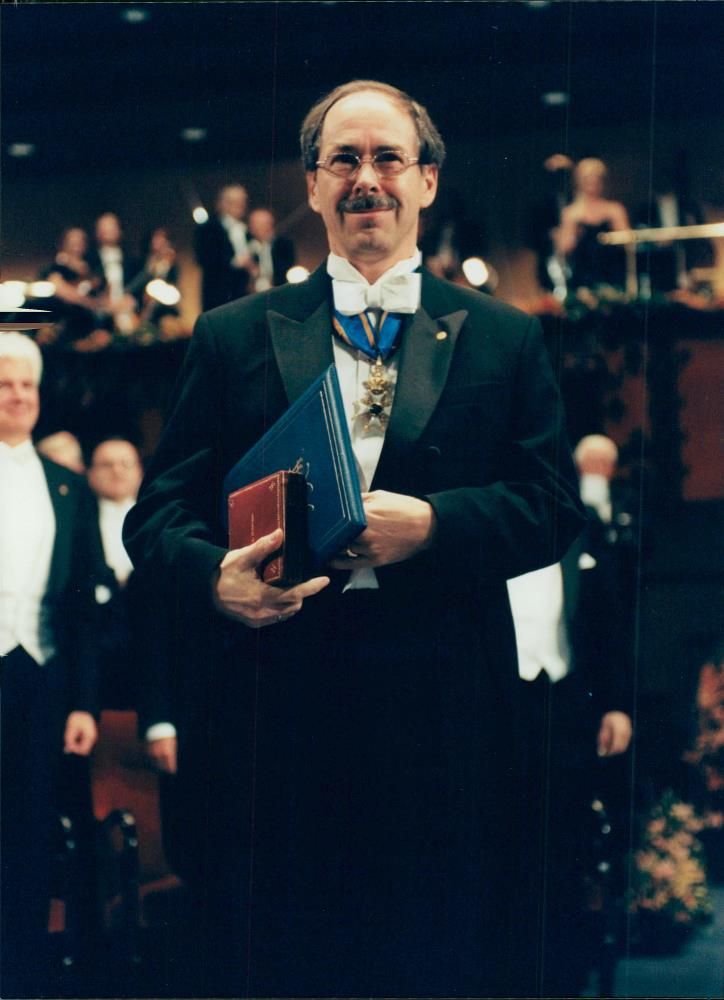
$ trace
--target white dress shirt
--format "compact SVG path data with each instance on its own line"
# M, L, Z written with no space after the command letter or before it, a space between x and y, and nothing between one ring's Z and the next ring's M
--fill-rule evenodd
M48 584L56 527L54 512L43 467L30 439L14 447L0 441L0 654L5 655L19 645L39 664L45 664L55 652L47 608L44 599Z
M105 560L106 564L112 569L117 580L121 585L125 584L133 568L132 563L122 542L122 528L125 517L129 510L134 506L135 500L131 498L123 501L116 501L105 498L99 498L99 522Z
M366 434L361 416L365 409L357 405L366 392L363 384L369 377L373 361L362 352L345 344L339 338L333 337L333 347L342 396L362 491L369 490L379 461L386 429L376 421ZM327 270L331 277L351 281L358 281L369 284L362 274L347 260L334 254L328 256ZM352 571L346 589L378 589L379 585L374 570L369 568ZM421 254L418 250L414 256L395 265L385 275L411 273L421 264ZM394 390L397 377L397 354L395 353L385 363L385 371L390 384L389 396L394 398ZM378 310L369 310L369 314L376 324L379 317L373 314Z
M534 681L543 670L553 682L559 681L570 672L570 650L563 613L563 583L561 565L557 563L507 581L508 590L515 629L519 675L523 680Z
M235 257L246 257L249 251L247 231L247 227L243 222L228 215L224 215L219 218L226 231L233 248Z
M113 301L119 300L124 295L123 261L122 249L118 246L101 246L98 251L108 288L109 298Z

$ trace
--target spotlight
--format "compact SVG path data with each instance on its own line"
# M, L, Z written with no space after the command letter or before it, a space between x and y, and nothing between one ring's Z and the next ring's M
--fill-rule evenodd
M125 9L120 13L120 17L128 24L138 24L146 22L149 18L149 12L146 10L134 7Z
M32 156L35 152L36 147L33 143L27 142L16 142L9 144L7 149L9 156L16 158L26 158Z
M199 205L193 209L192 216L194 221L198 224L202 224L208 221L209 216L207 211L204 207Z
M41 280L29 283L28 290L31 298L44 298L53 296L55 293L55 287L53 282Z
M206 139L207 135L207 129L202 127L186 127L181 130L180 135L183 140L191 143L200 142Z
M289 269L286 274L286 278L289 283L295 284L305 282L309 276L309 272L308 269L300 265L296 265Z
M26 289L26 281L11 280L0 283L0 310L11 310L22 307L26 299L25 291Z
M462 264L463 273L468 283L474 287L479 287L485 284L490 275L490 271L487 265L481 258L476 257L472 257L465 260Z
M168 306L174 306L181 300L181 294L177 287L168 283L161 279L152 279L145 287L146 293L153 299L163 305Z

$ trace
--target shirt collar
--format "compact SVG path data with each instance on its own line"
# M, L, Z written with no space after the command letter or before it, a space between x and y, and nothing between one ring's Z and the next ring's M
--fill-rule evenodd
M333 278L349 281L357 281L366 285L370 284L364 276L345 258L330 252L327 261L327 273ZM375 285L385 278L408 273L412 273L422 264L422 253L417 248L414 255L395 264L376 280Z
M20 463L24 463L38 456L36 452L31 439L29 437L16 446L12 446L0 440L0 456L6 459L11 459Z

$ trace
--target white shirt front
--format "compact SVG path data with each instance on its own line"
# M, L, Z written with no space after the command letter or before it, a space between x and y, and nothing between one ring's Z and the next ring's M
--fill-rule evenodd
M561 565L557 563L507 581L508 590L515 629L519 675L523 680L534 681L543 670L553 682L559 681L570 672L570 650L563 613L563 583Z
M56 529L55 516L43 467L31 441L27 440L13 448L0 441L0 654L5 655L17 646L22 646L29 655L41 665L47 662L55 652L49 619L49 610L43 602L48 583Z
M226 231L233 248L235 257L246 257L249 251L247 232L247 226L241 221L235 219L228 215L220 216L220 221Z
M358 404L366 392L363 384L369 377L373 361L362 352L345 344L339 338L333 337L333 347L342 396L362 491L369 490L378 464L383 445L386 428L375 421L366 433ZM347 260L334 254L328 256L327 270L332 278L357 281L369 284L362 274ZM345 589L378 589L379 585L373 568L354 570ZM421 264L421 255L418 250L413 257L398 263L385 274L413 273ZM385 363L385 373L390 384L389 395L393 400L397 374L397 356L395 352ZM380 310L369 310L368 315L373 314ZM375 324L380 317L373 316Z
M98 252L102 264L110 299L115 302L122 297L124 292L123 267L123 257L121 248L117 246L101 246Z
M131 498L123 501L115 501L105 498L99 498L99 523L105 559L106 564L112 569L120 585L124 585L134 567L122 542L122 528L125 517L129 510L134 506L135 500Z

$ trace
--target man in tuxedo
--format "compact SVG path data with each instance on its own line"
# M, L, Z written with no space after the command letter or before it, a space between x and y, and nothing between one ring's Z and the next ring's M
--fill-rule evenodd
M245 188L239 183L225 185L218 194L215 215L196 227L194 235L194 246L197 260L202 272L202 302L205 311L245 295L250 291L251 272L253 264L249 248L249 232L245 221L248 204L248 196Z
M138 260L132 258L122 244L122 230L118 216L111 212L105 212L97 218L95 225L95 244L88 253L86 259L91 272L99 279L102 309L107 323L111 322L122 333L128 333L133 327L133 318L139 307L139 300L127 291L128 285L137 274L140 268Z
M287 272L295 264L295 252L293 242L287 237L276 235L276 221L273 213L268 208L257 208L249 214L250 252L255 265L254 290L261 291L284 284Z
M92 497L81 477L37 454L30 438L39 414L38 388L42 366L40 351L31 339L18 333L0 333L0 652L2 656L2 968L4 996L43 995L50 891L52 836L57 817L56 792L61 751L87 757L97 739L93 610L97 544Z
M127 513L135 504L143 473L140 457L136 448L129 440L109 437L94 448L88 472L88 482L98 500L98 517L105 564L108 568L104 587L97 589L99 621L99 653L104 707L128 707L131 703L139 710L139 728L151 761L163 772L174 773L176 768L176 731L170 720L171 715L166 670L168 660L150 633L159 631L161 623L147 612L153 596L143 574L135 573L122 541L122 526Z
M196 988L233 990L235 995L507 995L527 988L513 914L519 865L519 773L515 740L516 654L505 579L558 559L583 525L559 400L536 321L480 294L419 273L418 216L434 199L445 146L424 107L383 82L355 81L331 92L311 109L302 126L301 141L310 205L325 224L331 255L309 280L235 302L199 318L173 410L125 533L133 559L148 567L184 629L178 775L196 805L197 872L193 881L208 978ZM319 575L287 590L266 586L257 569L282 540L278 531L243 549L228 551L220 516L223 475L333 360L336 364L361 483L368 528Z

